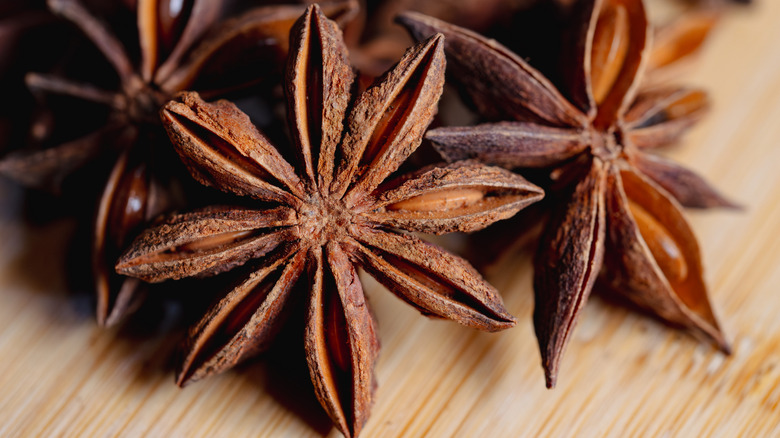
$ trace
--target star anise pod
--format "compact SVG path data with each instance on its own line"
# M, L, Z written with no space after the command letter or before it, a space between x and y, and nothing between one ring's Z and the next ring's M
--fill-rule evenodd
M653 70L662 69L678 62L700 49L720 17L720 9L695 9L685 12L680 16L661 26L654 32L653 49L648 61L648 69Z
M450 127L431 130L427 136L448 160L471 158L512 168L553 167L552 175L561 190L552 195L560 196L538 247L534 282L535 300L534 322L549 388L555 385L561 354L600 271L605 281L625 296L669 322L687 328L711 340L725 352L729 349L712 311L704 282L698 244L681 211L681 205L693 207L733 206L697 175L666 159L647 153L650 149L674 142L702 115L707 106L707 95L698 89L668 88L639 92L649 47L650 30L641 0L588 0L577 3L580 19L576 20L565 85L570 101L540 73L505 47L474 33L425 16L408 13L400 19L417 38L424 38L435 32L444 33L450 69L463 84L482 115L512 120L469 127Z
M181 384L221 372L262 348L269 340L296 283L302 281L309 292L305 339L306 356L317 396L337 427L347 436L357 435L367 418L372 399L373 365L380 345L356 269L360 265L403 300L427 315L451 319L470 327L491 331L512 327L516 321L507 313L497 292L466 261L401 230L440 234L456 231L472 231L509 216L543 196L541 190L507 170L470 161L428 168L384 182L418 146L436 111L444 80L445 63L442 36L436 35L409 50L397 65L352 101L354 75L339 28L315 6L311 6L292 30L286 82L289 121L298 167L290 165L237 107L228 101L204 102L196 93L185 93L163 109L163 121L180 155L196 179L221 190L256 199L256 207L218 207L174 216L141 234L117 264L118 272L152 282L221 273L248 262L252 272L220 301L190 333L187 352L176 379Z
M66 51L72 39L72 35L64 24L47 11L43 1L28 1L26 2L3 2L0 6L0 94L8 104L0 108L0 153L4 153L15 146L24 142L27 137L32 141L38 141L48 134L48 127L46 114L36 110L34 98L24 86L24 74L31 69L42 69L53 68L60 61L62 53ZM26 128L32 124L31 130Z
M68 95L107 106L110 111L107 123L96 131L78 139L36 152L15 154L0 161L0 173L31 186L57 186L65 176L108 152L113 153L112 168L98 205L93 244L93 267L97 297L97 320L102 325L113 325L139 304L144 287L136 280L119 276L112 270L118 255L150 219L180 202L170 192L177 179L175 154L165 155L171 149L158 117L159 110L176 92L193 88L211 96L246 87L270 75L276 61L281 61L286 53L289 29L305 7L296 5L277 5L253 9L237 17L217 23L224 1L198 0L183 1L163 0L141 0L136 5L138 45L141 57L137 63L132 58L134 43L124 45L107 24L91 14L79 0L49 0L49 7L78 26L102 53L117 73L119 84L116 90L103 89L94 84L75 82L62 77L35 73L28 74L27 83L35 91ZM355 3L350 1L327 3L327 12L345 18L354 13Z

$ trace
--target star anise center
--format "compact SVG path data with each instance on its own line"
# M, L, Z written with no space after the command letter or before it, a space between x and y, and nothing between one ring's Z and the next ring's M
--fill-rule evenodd
M592 155L606 162L613 161L623 156L625 147L625 137L621 129L615 127L611 127L606 132L601 130L592 129L590 133L591 139L591 146L590 148Z
M154 124L159 124L159 112L163 105L172 97L157 88L154 84L143 81L140 77L136 77L131 83L124 87L123 94L125 104L122 112L122 116L131 123Z
M324 246L328 241L337 240L346 236L348 227L353 221L354 213L346 207L341 199L333 199L315 194L299 208L299 218L300 240L312 246Z

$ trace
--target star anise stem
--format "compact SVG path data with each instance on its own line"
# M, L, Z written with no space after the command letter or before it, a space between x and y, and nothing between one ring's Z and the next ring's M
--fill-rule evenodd
M35 92L44 92L71 96L80 99L105 105L116 110L123 110L125 107L123 97L118 93L100 89L89 84L76 82L58 76L36 73L27 73L25 80L28 87Z

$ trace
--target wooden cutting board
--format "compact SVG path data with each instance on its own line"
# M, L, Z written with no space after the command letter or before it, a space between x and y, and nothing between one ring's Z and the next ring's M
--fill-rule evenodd
M725 19L686 80L711 91L715 109L688 137L686 145L665 153L702 174L745 207L744 211L687 212L701 245L712 302L735 349L729 357L644 315L593 296L583 312L561 367L558 389L546 391L531 322L532 298L529 254L514 255L489 276L519 320L518 327L498 334L476 333L451 323L424 319L366 276L366 287L379 321L383 348L377 369L380 387L364 436L780 436L780 1L758 0L754 7L742 9ZM170 363L183 329L159 324L152 311L147 326L100 331L93 320L89 294L68 292L62 263L74 225L66 221L36 226L19 224L19 192L0 186L0 396L0 436L315 436L323 434L338 436L315 401L297 338L292 336L288 346L216 378L181 389L174 385ZM178 309L160 301L159 308L175 321ZM87 259L73 259L72 264L88 263Z

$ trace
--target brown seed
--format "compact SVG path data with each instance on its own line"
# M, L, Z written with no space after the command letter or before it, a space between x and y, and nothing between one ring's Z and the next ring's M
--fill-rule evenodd
M451 190L445 190L417 196L386 206L390 210L401 210L422 212L426 211L447 210L461 208L475 203L482 199L484 195L482 191L474 189L453 189Z
M246 230L244 231L231 232L216 234L176 247L171 251L178 252L186 252L207 251L216 248L227 246L255 233L253 230Z
M683 281L688 276L688 267L681 250L667 230L644 209L635 202L629 201L629 208L638 226L640 233L647 244L656 262L664 274L670 282L675 283Z
M651 30L642 0L576 1L571 29L566 29L570 46L564 48L560 76L563 92L524 60L499 43L437 19L412 12L403 13L399 20L419 40L439 31L444 34L450 70L482 117L500 122L468 127L440 127L426 135L446 160L468 158L499 164L509 169L544 168L554 177L550 217L537 252L534 283L535 295L534 323L548 386L554 387L562 354L597 277L608 279L617 291L667 321L699 333L727 352L728 346L710 306L702 273L698 244L672 196L687 207L732 206L699 177L685 169L647 153L650 149L674 142L700 118L707 106L706 94L679 86L641 92L645 60L652 52L649 35ZM631 218L631 200L646 210Z
M597 104L602 102L611 89L623 67L629 47L629 31L628 14L624 5L605 2L606 4L598 19L592 44L591 67L591 79L593 91L593 96Z

